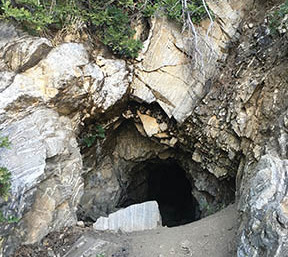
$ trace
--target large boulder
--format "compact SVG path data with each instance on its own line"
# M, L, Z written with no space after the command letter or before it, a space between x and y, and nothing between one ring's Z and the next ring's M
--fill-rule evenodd
M235 1L222 1L216 4L212 1L207 1L212 11L218 18L213 24L213 30L209 21L203 21L194 34L189 32L181 33L181 28L162 16L152 20L150 34L144 44L145 46L138 59L140 61L135 67L135 75L132 84L132 90L131 95L138 101L143 101L147 103L157 102L169 117L173 117L180 123L184 121L192 112L201 98L205 95L209 89L209 79L214 75L217 68L217 62L226 58L228 44L235 35L244 14L245 3L240 4Z
M52 44L48 39L44 38L32 37L20 31L17 31L13 25L2 22L0 24L0 70L7 70L11 71L20 72L28 69L32 67L38 63L42 59L47 55L52 48Z
M156 201L149 201L151 202L146 202L139 204L135 204L111 214L107 217L100 217L93 225L94 230L100 230L104 231L107 230L116 232L118 231L127 232L140 231L147 230L155 228L161 224L161 218L159 209Z

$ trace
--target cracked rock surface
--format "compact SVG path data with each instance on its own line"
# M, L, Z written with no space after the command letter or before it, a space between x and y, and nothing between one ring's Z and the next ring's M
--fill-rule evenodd
M6 166L12 174L11 195L8 200L0 198L0 207L5 217L12 215L20 219L17 224L4 223L0 228L2 250L0 256L9 256L19 245L38 242L49 233L76 224L78 218L94 220L118 210L121 205L131 202L131 192L137 192L135 197L140 201L146 189L140 186L147 180L146 168L158 162L173 160L181 167L192 187L192 193L199 205L200 216L204 217L232 202L236 193L239 224L237 240L238 257L286 256L288 251L287 211L288 139L287 35L282 33L272 34L267 19L277 1L214 1L206 0L215 16L214 29L206 37L209 21L203 21L199 26L199 40L197 46L187 33L181 34L178 27L163 17L157 17L151 21L151 28L142 53L133 61L121 60L100 52L87 42L67 42L54 47L48 39L32 37L5 23L0 22L0 127L1 135L10 137L11 147L7 149L1 148L0 166ZM183 256L194 253L189 242L182 240L178 246ZM203 53L203 60L197 54L197 49ZM169 253L175 253L176 249L167 249Z

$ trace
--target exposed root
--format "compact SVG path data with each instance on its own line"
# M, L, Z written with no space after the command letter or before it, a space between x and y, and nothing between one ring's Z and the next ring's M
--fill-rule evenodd
M192 56L194 55L195 63L195 67L199 67L199 70L203 73L205 73L204 66L204 59L203 52L199 47L199 36L194 24L192 20L190 11L188 9L188 5L187 0L181 0L182 5L183 27L183 31L186 30L192 35L192 39L194 42L194 52L195 53L190 55ZM202 0L202 3L205 10L209 18L210 22L206 35L205 40L203 37L203 40L208 50L208 62L210 62L215 53L213 46L210 41L209 34L210 34L213 27L214 23L212 16L208 8L205 0Z

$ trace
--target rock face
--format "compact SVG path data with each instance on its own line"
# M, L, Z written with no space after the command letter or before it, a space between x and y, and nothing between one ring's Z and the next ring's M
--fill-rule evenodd
M240 222L238 244L238 256L287 256L287 234L285 204L287 196L286 184L287 178L287 129L286 125L287 109L287 67L287 38L280 38L271 34L263 15L258 25L252 28L244 25L242 32L245 36L239 39L239 43L228 58L228 66L233 65L221 73L218 80L195 109L193 114L185 121L182 128L182 134L178 139L184 148L189 149L193 152L192 159L216 177L221 178L230 174L237 174L237 195L239 202L239 210ZM277 57L273 52L277 50Z
M39 102L56 105L60 113L69 114L78 109L83 105L85 106L85 99L89 94L92 98L94 108L106 110L120 100L126 92L128 87L128 82L127 77L128 73L124 61L118 61L106 60L98 61L102 66L102 70L95 64L89 63L88 53L82 44L71 43L67 43L59 46L51 51L46 58L42 60L34 67L26 71L15 76L12 83L1 93L0 100L0 107L3 115L4 110L9 111L14 109L22 98L29 98L33 105ZM27 100L20 105L23 109L25 103L30 104Z
M204 21L198 28L198 41L188 33L181 34L178 27L163 17L153 18L145 47L137 60L130 62L100 55L89 42L81 43L68 42L54 47L48 39L32 37L18 31L11 25L0 22L0 135L8 136L11 143L10 149L1 149L0 165L8 168L12 174L11 195L8 201L0 199L0 208L6 218L11 215L20 219L17 225L5 223L0 229L3 256L8 256L19 243L27 244L37 242L48 233L76 223L76 216L93 220L136 202L146 201L148 173L144 171L155 162L174 160L185 172L191 184L192 194L199 203L201 215L205 216L232 201L236 189L240 222L238 242L238 256L288 256L287 221L287 185L288 136L287 37L272 34L264 14L271 6L260 1L211 1L207 1L216 18L213 29L206 35L209 30L209 21ZM119 229L107 221L122 215L123 210L101 219L101 228ZM244 16L244 10L253 7L254 17L251 21L247 16L238 34L237 29ZM105 128L106 138L101 140L97 128L100 123ZM85 143L85 134L96 140L88 147ZM76 138L81 142L81 154ZM234 46L228 46L232 39Z
M287 190L288 160L283 160L276 156L267 154L262 157L255 168L253 168L254 177L249 180L250 184L245 186L245 188L240 200L240 210L243 214L243 223L244 227L241 227L241 231L240 235L241 239L238 250L238 256L286 256L288 253L288 240L287 236L288 220L287 203L288 205ZM253 235L253 240L249 241L251 232Z
M54 229L58 229L62 227L74 225L77 221L75 213L76 208L83 191L83 184L81 176L82 164L82 160L72 128L70 120L64 117L60 117L56 112L48 109L39 109L26 117L14 123L2 130L2 135L9 135L9 139L12 143L10 149L1 149L1 166L7 167L12 175L11 194L11 198L8 203L2 203L1 209L5 215L22 218L15 228L14 235L10 232L10 237L4 238L9 241L7 252L14 244L12 237L15 236L24 243L34 243ZM1 234L8 232L4 229Z
M7 167L12 175L11 196L7 202L1 199L0 207L5 217L13 216L20 220L17 224L4 224L0 230L2 249L0 253L7 257L20 242L24 244L35 243L52 231L76 224L77 219L76 212L79 201L83 193L82 160L75 133L81 121L91 114L81 111L87 107L94 112L101 112L110 108L122 99L128 89L130 72L124 60L112 60L99 57L90 63L89 48L80 43L65 43L53 48L49 40L42 38L34 38L22 33L9 24L0 23L0 47L1 51L0 62L0 124L1 136L7 136L11 144L10 149L1 149L1 166Z
M161 218L157 202L155 201L149 201L151 202L146 202L139 204L132 205L124 209L122 209L116 212L111 214L107 217L100 217L93 225L94 230L108 230L116 232L120 230L123 232L127 232L140 231L146 230L153 229L160 225L161 221Z
M198 102L205 94L209 86L205 83L215 74L217 60L224 59L228 41L234 36L243 14L241 11L244 5L235 7L235 3L228 3L225 1L219 5L209 1L210 7L215 15L221 18L222 23L216 21L209 37L205 35L209 25L203 23L201 28L199 28L198 43L194 35L187 33L180 33L181 29L163 17L152 20L152 28L144 49L142 54L138 59L142 61L135 68L135 74L132 86L132 95L135 99L149 103L157 102L169 117L173 117L179 122L183 122L191 113L196 106Z

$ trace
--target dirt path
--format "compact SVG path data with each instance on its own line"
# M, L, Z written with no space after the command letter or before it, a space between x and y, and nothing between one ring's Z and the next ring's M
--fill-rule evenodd
M131 246L129 256L138 257L162 257L175 256L180 257L184 256L203 257L227 257L236 256L235 249L235 236L237 224L237 215L234 204L217 213L206 218L183 226L171 228L160 228L155 230L142 232L133 233L128 236Z
M234 204L230 206L208 217L186 225L171 228L163 227L159 227L158 229L141 232L127 233L121 233L99 232L93 231L92 227L80 228L74 227L64 231L50 234L39 244L28 246L22 246L13 257L75 257L86 256L93 257L97 256L114 257L186 257L190 256L197 257L229 257L236 256L235 249L235 237L237 226L237 214ZM100 247L102 251L98 251L96 245L106 243L108 246Z

